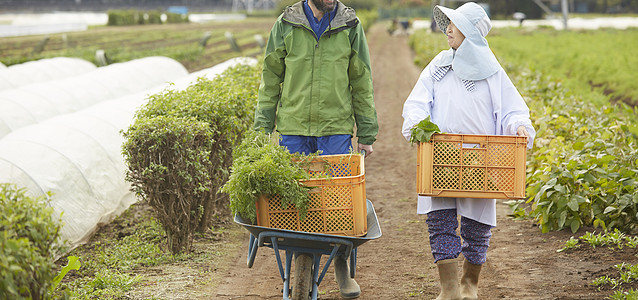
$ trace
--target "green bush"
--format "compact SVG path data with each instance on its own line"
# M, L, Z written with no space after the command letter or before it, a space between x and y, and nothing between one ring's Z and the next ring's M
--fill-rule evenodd
M162 12L158 11L122 10L109 10L107 13L108 17L107 26L124 26L139 25L158 24L162 24ZM166 23L189 23L188 15L185 15L166 12Z
M187 23L189 22L189 18L188 15L184 14L172 13L167 12L166 15L166 23L170 24L173 23Z
M128 168L127 180L131 182L137 194L148 201L157 213L158 219L166 231L171 251L178 253L185 249L189 252L193 233L197 231L201 232L209 228L211 216L217 213L226 214L228 209L225 195L217 192L228 177L233 148L252 125L260 74L256 67L241 65L228 70L214 80L201 78L195 83L183 91L168 90L151 96L148 103L137 112L135 121L124 134L125 140L123 151Z
M139 12L134 10L110 10L107 12L108 16L107 26L121 26L134 25L139 24L139 20L141 19Z
M0 237L0 299L50 299L50 293L55 286L54 281L55 256L61 254L65 249L59 239L60 237L61 219L53 216L53 209L49 206L44 197L34 198L27 195L24 189L20 189L13 185L4 183L0 185Z
M364 30L365 31L367 31L370 26L378 19L378 14L377 10L358 10L357 12L357 16L359 19Z

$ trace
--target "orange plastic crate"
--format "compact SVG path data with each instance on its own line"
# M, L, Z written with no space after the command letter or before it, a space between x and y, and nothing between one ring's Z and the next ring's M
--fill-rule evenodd
M300 221L298 212L292 204L285 209L281 206L281 197L276 195L268 197L263 194L256 203L257 213L257 225L266 227L298 231L348 236L364 236L367 232L367 218L364 163L363 156L357 154L331 155L314 157L308 169L309 173L314 174L329 175L330 178L315 178L301 181L305 186L316 187L310 190L310 201L305 219Z
M430 142L418 144L417 163L417 193L424 196L511 199L525 199L526 163L527 137L513 136L450 134L434 134Z

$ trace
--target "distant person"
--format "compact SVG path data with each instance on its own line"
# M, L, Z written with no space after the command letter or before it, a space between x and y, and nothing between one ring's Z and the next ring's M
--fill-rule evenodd
M513 14L513 18L518 21L519 21L519 27L522 26L523 22L526 18L526 14L521 12L516 12Z
M436 5L433 13L438 26L446 35L450 49L440 52L425 68L404 104L402 134L409 140L412 128L429 115L433 123L437 124L442 132L461 134L502 135L528 136L528 148L532 145L535 132L530 119L527 105L493 54L485 38L491 28L491 21L482 7L473 2L468 2L455 10ZM486 261L492 227L496 226L496 201L492 199L419 197L419 211L427 214L427 224L432 254L439 271L441 291L437 299L478 299L478 284L481 268ZM460 282L458 276L458 257L462 252L464 260ZM459 226L456 215L460 215L460 237L455 233Z
M360 152L364 150L367 156L373 153L372 145L375 141L378 130L377 115L373 99L373 86L368 46L362 26L353 9L335 0L302 0L285 9L272 28L265 52L261 84L259 90L254 125L255 129L270 133L276 130L281 136L280 145L284 146L292 153L310 154L319 151L324 155L349 153L352 148L352 136L356 125L357 144L356 151ZM357 298L360 294L360 287L350 274L346 257L338 256L334 259L335 275L342 298ZM307 255L299 255L294 259L297 266L300 258Z

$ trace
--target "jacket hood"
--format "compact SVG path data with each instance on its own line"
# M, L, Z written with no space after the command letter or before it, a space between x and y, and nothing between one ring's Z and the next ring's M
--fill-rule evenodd
M498 61L491 50L485 37L491 28L491 22L484 9L474 2L468 2L455 10L437 5L433 12L438 27L445 33L448 25L451 21L463 34L465 38L457 50L451 49L442 52L432 61L436 66L441 67L451 65L454 71L461 79L470 80L482 80L496 73L501 67Z
M338 31L355 26L358 22L356 15L355 10L346 6L339 1L336 1L336 10L334 19L330 23L330 27L324 34L328 35L337 31ZM283 21L297 26L301 25L309 29L311 28L310 24L303 10L303 0L285 8L282 17Z

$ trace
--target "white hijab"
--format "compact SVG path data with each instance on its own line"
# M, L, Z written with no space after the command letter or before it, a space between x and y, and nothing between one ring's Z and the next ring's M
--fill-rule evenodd
M453 48L443 51L433 59L433 64L439 67L443 67L451 65L456 75L460 78L466 80L481 80L489 77L501 69L500 64L492 52L485 37L491 28L491 22L484 9L479 5L473 2L468 2L455 10L437 5L434 9L433 14L438 27L445 33L451 20L466 38L455 52Z

